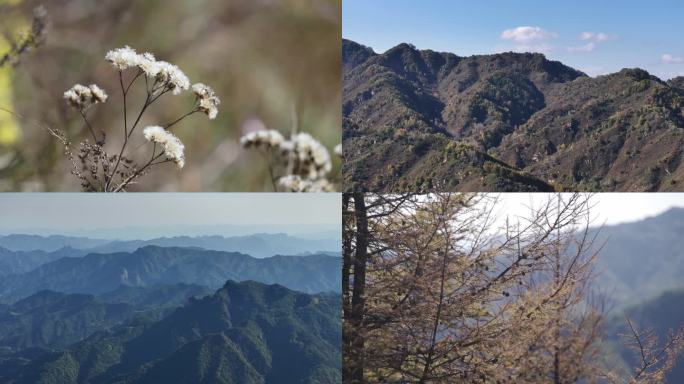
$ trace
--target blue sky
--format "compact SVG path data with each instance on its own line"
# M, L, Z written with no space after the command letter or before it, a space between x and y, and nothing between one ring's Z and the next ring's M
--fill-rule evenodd
M509 51L535 51L544 53L548 58L559 60L592 76L614 72L626 67L640 67L664 79L684 74L684 1L678 0L590 0L557 1L541 0L343 0L343 37L370 46L378 52L382 52L402 42L412 43L419 48L451 52L461 56Z

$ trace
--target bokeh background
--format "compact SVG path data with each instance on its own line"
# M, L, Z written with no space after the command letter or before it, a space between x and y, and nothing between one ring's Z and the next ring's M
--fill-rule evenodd
M309 132L330 150L333 163L332 179L338 181L340 161L331 150L341 139L341 0L41 0L0 0L0 55L7 49L8 41L30 29L32 10L41 5L46 8L51 21L44 44L23 55L17 65L0 67L0 107L15 111L15 116L0 110L0 191L79 191L79 180L69 174L71 167L63 152L63 146L43 128L47 125L65 131L74 144L88 136L79 114L67 107L62 98L63 92L76 84L96 83L107 91L109 98L105 104L93 106L87 112L96 129L105 129L109 145L120 142L122 127L122 102L117 72L103 57L108 50L128 45L140 52L151 51L159 59L178 65L193 82L202 82L214 88L222 101L217 119L209 121L204 114L194 114L172 129L186 145L186 167L180 171L170 164L157 167L130 190L144 191L273 191L266 165L261 154L240 148L239 139L246 131L262 127L279 130L286 136L296 121L299 131ZM187 91L178 96L165 95L147 111L128 148L138 148L140 158L149 156L141 128L147 125L162 125L173 120L191 107L194 100L191 92ZM144 101L144 88L138 84L129 96L129 117Z

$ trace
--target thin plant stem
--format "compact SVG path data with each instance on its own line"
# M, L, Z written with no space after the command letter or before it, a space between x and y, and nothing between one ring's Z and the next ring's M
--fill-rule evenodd
M83 110L79 110L80 114L85 122L93 138L95 144L99 144L99 141L98 141L93 128L91 124L88 120Z
M148 91L145 102L138 115L128 134L124 136L124 141L118 156L110 177L113 179L120 164L123 153L128 143L128 139L135 129L142 116L147 108L151 104L150 99L150 95ZM125 92L124 95L125 98Z
M160 164L163 162L153 162L164 155L164 150L157 155L153 155L151 159L142 167L129 176L120 183L113 192L119 192L123 190L130 182L136 178L149 167L156 164Z
M177 119L170 123L164 126L164 128L168 130L171 127L185 118L197 112L199 112L199 109L194 109L189 112L181 116Z
M274 192L278 192L277 185L275 178L272 162L272 160L273 156L271 151L268 151L268 154L264 153L263 151L259 151L264 157L266 161L269 174L272 186L274 190Z

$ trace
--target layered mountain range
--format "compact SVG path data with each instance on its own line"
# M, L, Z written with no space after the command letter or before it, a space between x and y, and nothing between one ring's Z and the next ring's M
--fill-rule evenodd
M613 74L592 78L577 70L533 53L507 53L462 57L452 54L417 49L410 44L401 44L380 54L355 42L343 40L343 135L345 163L343 171L346 189L389 192L406 190L517 191L587 190L594 191L675 191L684 189L684 163L681 155L684 145L684 77L663 81L641 69L626 69Z
M244 253L259 258L286 254L290 255L325 252L339 253L340 237L320 238L308 238L292 236L280 233L258 233L253 235L227 237L221 236L186 236L162 237L145 240L112 240L65 236L58 235L46 236L15 234L0 236L0 247L12 251L37 251L54 252L66 247L66 253L76 250L87 252L109 253L116 252L131 252L148 245L163 247L196 247L210 250L236 252Z
M190 383L341 383L341 347L339 246L332 240L294 238L286 235L257 235L228 238L213 236L163 238L141 241L113 241L59 236L8 235L0 238L0 315L0 383L152 383L167 382ZM254 250L259 258L232 249Z
M266 283L277 283L304 292L340 291L341 272L338 258L327 254L317 254L301 256L276 256L265 258L256 258L236 252L224 252L193 248L145 246L130 253L90 253L83 256L63 257L42 264L26 272L12 274L5 272L5 276L0 280L0 302L10 303L42 290L51 290L69 293L102 294L113 290L120 286L141 287L181 283L202 285L212 288L220 287L226 280L254 280ZM27 253L14 254L6 250L0 259L17 259ZM45 260L53 259L52 253L46 253Z

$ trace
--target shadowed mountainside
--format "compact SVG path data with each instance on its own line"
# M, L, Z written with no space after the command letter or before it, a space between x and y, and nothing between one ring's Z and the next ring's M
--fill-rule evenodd
M16 384L42 382L78 383L155 383L164 382L191 383L341 383L341 326L339 318L339 295L311 295L295 292L278 285L266 285L250 281L241 283L229 281L214 294L190 302L159 321L137 320L108 331L100 332L62 351L37 351L30 355L5 357L4 362L0 361L0 377L6 382Z

